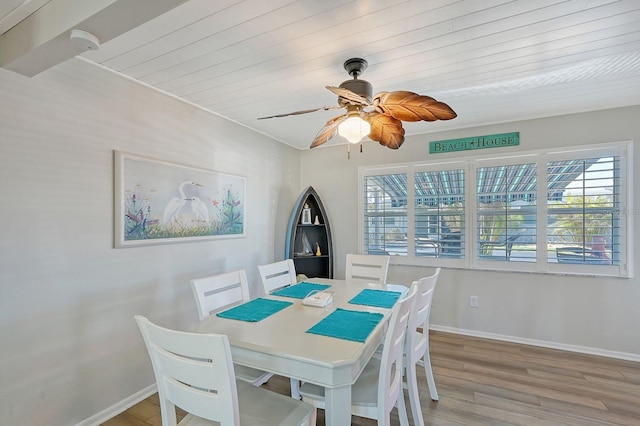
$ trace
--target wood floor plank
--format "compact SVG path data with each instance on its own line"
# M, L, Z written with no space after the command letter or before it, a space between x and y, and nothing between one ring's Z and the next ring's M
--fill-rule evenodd
M539 404L539 400L538 396L503 388L504 387L495 386L481 383L465 378L461 378L444 375L437 375L438 379L437 384L443 383L444 384L451 388L456 387L463 388L472 392L475 400L475 394L479 393L496 396L506 400L511 400L518 401L530 404Z
M557 395L557 391L566 394L580 396L584 398L584 405L602 409L605 408L601 402L602 397L614 399L619 399L625 402L632 403L640 403L639 395L634 395L633 392L627 393L625 390L632 390L638 386L629 384L626 389L621 382L619 387L603 386L595 380L589 381L584 378L573 378L563 375L555 375L544 372L533 371L527 375L515 375L507 371L493 372L488 371L480 367L469 366L465 371L480 372L485 374L489 374L494 378L503 379L526 385L532 385L540 388L549 390L549 394L541 395L551 397L551 394ZM574 399L568 402L580 403Z
M569 402L552 399L548 399L542 398L541 401L542 406L548 408L575 416L580 416L600 421L601 425L613 425L636 426L640 425L640 420L636 417L612 412L608 410L601 410L577 405Z
M423 412L423 417L425 424L463 425L468 426L472 425L477 426L510 426L513 424L502 422L473 413L447 407L446 404L439 404L436 410Z
M446 407L457 413L462 413L471 414L487 420L490 424L521 425L533 425L538 424L546 426L550 426L550 423L542 423L536 418L532 416L518 412L476 403L472 404L463 403L452 398L447 398L439 401L437 405Z
M603 426L602 422L564 412L560 412L543 406L539 404L538 405L528 404L513 400L506 400L492 395L476 394L476 403L526 414L544 423L555 425L586 426Z
M605 399L603 401L609 412L614 413L635 417L637 419L639 419L638 423L640 424L640 405L636 404L632 404L624 403L617 401L609 400Z
M628 382L640 385L640 369L635 369L637 370L629 371L622 371L622 373L625 378Z
M589 407L600 409L607 409L600 399L575 393L570 393L547 387L546 384L540 387L540 382L534 383L524 383L518 380L516 375L507 375L502 372L496 371L492 377L486 374L478 374L467 371L462 372L449 370L441 373L441 374L467 381L483 384L487 386L502 388L512 391L539 396L544 396L550 398L582 405Z
M418 381L424 421L426 426L563 426L640 426L640 363L533 346L441 332L431 331L430 336L431 356L434 375L440 398L438 402L431 402L423 369L418 368ZM105 423L106 426L161 426L159 402L156 394ZM262 387L288 396L290 390L288 378L274 376ZM353 416L352 426L375 426L375 421ZM318 411L318 426L325 426L323 409ZM400 425L395 408L392 413L391 425ZM185 415L180 409L179 418Z
M603 396L612 399L620 398L624 402L640 404L637 394L620 392L621 388L637 389L637 385L628 383L623 386L623 381L618 381L618 387L610 380L594 377L589 381L581 374L567 374L565 369L554 368L553 373L546 369L541 371L534 369L529 370L524 374L516 369L510 368L501 368L497 372L494 367L481 361L478 363L466 362L464 371L481 375L490 375L494 380L502 379L512 381L514 385L510 388L516 391L516 384L533 385L552 392L573 395L580 395L583 399L583 404L591 407L604 409L603 404L599 401ZM598 386L598 381L602 383L608 383L609 386ZM566 402L581 403L574 398ZM526 389L521 389L522 392L529 393ZM618 378L623 377L618 374Z

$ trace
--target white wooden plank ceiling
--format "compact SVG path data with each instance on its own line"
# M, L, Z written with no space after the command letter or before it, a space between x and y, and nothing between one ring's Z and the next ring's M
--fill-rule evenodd
M361 77L373 84L374 92L406 90L428 95L449 104L459 115L452 121L405 123L406 135L425 134L433 131L640 104L640 0L467 0L325 0L191 0L170 11L103 44L99 50L83 53L85 58L191 102L299 149L306 149L325 122L343 111L328 111L268 120L256 120L260 117L337 104L336 96L323 87L350 79L342 65L347 58L363 57L370 65ZM346 143L339 136L327 144Z
M5 32L24 19L49 1L50 0L0 0L0 34Z

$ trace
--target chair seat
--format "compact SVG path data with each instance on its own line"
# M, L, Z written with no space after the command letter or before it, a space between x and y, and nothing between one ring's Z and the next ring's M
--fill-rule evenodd
M308 423L316 409L309 404L265 389L258 388L242 381L236 380L240 417L240 426L271 426L276 425L289 426L296 426ZM219 423L206 420L188 413L178 426L207 426L218 425Z
M274 374L246 366L240 365L234 363L234 367L236 378L249 383L255 386L259 386L267 382Z
M387 283L386 286L386 290L389 291L393 291L401 293L403 297L407 292L409 289L408 287L400 284L391 284Z

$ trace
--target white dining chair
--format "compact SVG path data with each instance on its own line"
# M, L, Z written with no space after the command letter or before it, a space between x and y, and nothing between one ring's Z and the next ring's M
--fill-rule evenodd
M347 254L346 257L346 269L345 280L354 280L365 281L378 284L386 284L390 257L381 255L369 255Z
M179 424L186 426L206 426L289 425L294 426L305 425L312 426L316 424L316 409L308 403L297 401L285 396L235 379L229 342L226 335L191 333L167 329L154 324L145 317L139 315L135 317L145 342L151 361L157 384L163 426L177 426L176 406L188 413Z
M416 298L409 317L407 334L405 340L405 373L413 421L416 426L424 426L424 422L420 402L417 377L417 365L423 364L431 399L435 401L439 399L436 387L430 360L429 347L429 322L431 306L436 284L438 280L441 268L437 268L433 275L422 278L416 282L418 287Z
M212 315L225 309L249 301L250 297L246 273L243 269L235 271L191 280L191 285L197 306L199 317L201 321ZM274 374L242 365L235 365L234 369L237 378L247 382L255 386L260 386L268 381Z
M357 280L380 285L380 287L386 290L399 292L405 294L409 287L399 284L391 284L387 283L387 278L390 259L390 256L374 255L363 255L347 254L346 261L346 271L345 278L348 280Z
M269 295L271 292L296 283L297 281L295 267L294 263L292 259L286 259L286 260L258 266L259 273L263 287L263 291L265 295ZM300 399L299 389L301 385L300 381L290 377L291 397L295 399Z
M294 263L292 259L286 259L286 260L258 266L258 269L261 280L263 286L264 294L267 295L276 290L286 286L296 284L296 272Z
M401 425L408 426L408 420L404 398L403 387L403 363L404 341L409 315L417 293L417 284L413 284L407 295L396 303L393 309L384 341L382 354L380 358L372 357L352 387L352 415L377 420L378 425L388 426L390 422L390 414L393 408L397 407ZM317 408L324 408L325 404L323 387L305 382L300 389L302 400L308 402Z

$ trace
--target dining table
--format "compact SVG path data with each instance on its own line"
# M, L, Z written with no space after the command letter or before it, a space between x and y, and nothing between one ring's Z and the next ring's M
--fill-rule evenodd
M193 325L190 329L195 332L224 334L228 336L234 363L266 371L325 387L325 425L342 426L351 424L351 388L383 340L394 303L378 304L359 304L360 296L367 294L399 294L397 285L392 289L384 284L375 284L362 281L319 278L310 278L299 284L322 286L333 293L332 303L325 307L306 306L302 298L279 296L272 293L249 302L273 303L280 302L284 307L262 319L242 320L226 317L224 312L209 317ZM379 319L375 324L369 324L370 330L364 330L367 335L358 337L362 342L350 336L335 337L312 332L329 318L337 318L337 314L347 314L359 316L373 316ZM343 320L345 324L339 325L348 331L361 329L355 321ZM295 284L290 286L291 290L304 288Z

